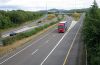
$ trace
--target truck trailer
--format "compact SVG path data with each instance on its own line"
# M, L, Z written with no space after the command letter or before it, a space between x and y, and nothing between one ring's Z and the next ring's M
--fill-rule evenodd
M58 23L58 32L60 33L64 33L67 29L67 21L62 21Z

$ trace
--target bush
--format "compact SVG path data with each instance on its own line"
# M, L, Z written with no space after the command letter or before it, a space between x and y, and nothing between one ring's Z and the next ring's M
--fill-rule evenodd
M96 1L94 1L94 3L87 13L86 14L85 20L83 24L83 31L84 43L86 44L87 48L87 54L88 52L87 56L88 55L87 57L88 61L88 65L100 65L100 13L99 15L100 11L99 12L98 7L96 3Z
M46 19L50 20L56 17L54 14L48 14L48 18Z
M77 12L73 13L72 15L75 20L79 20L80 16L80 13L75 13Z
M42 12L33 12L20 10L4 11L0 10L0 29L3 29L1 30L6 29L7 29L11 27L15 27L15 25L18 26L23 23L27 22L28 21L35 20L39 18L44 15Z
M3 41L4 46L11 44L16 41L19 40L20 40L24 38L29 37L33 35L46 28L58 22L53 22L49 24L46 24L43 26L38 27L30 31L25 32L21 33L18 33L17 35L10 37L4 38Z

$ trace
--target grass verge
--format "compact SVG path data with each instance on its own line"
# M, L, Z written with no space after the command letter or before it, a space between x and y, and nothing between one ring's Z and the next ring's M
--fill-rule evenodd
M26 38L21 39L23 40L18 40L13 43L13 44L1 47L0 48L0 56L4 56L2 55L7 54L19 47L23 45L27 42L34 39L38 36L46 32L50 29L56 25L55 23L54 25L50 26L47 28L37 33L36 34Z

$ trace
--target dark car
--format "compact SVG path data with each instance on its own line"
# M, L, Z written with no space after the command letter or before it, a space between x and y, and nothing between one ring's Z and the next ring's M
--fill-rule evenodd
M17 34L18 33L12 32L11 31L10 36L13 36Z

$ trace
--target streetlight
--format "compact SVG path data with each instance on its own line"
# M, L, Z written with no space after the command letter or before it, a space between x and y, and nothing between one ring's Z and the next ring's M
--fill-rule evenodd
M76 0L75 1L75 9L74 13L76 13L76 7L77 9L76 4Z
M45 0L46 4L46 16L48 19L48 14L47 5L47 1Z

